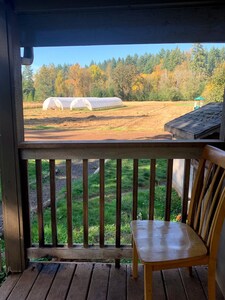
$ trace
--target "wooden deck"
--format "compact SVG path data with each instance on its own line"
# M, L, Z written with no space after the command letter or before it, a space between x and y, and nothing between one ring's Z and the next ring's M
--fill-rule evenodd
M9 276L0 289L0 299L17 300L29 299L30 300L56 299L99 300L136 300L143 299L143 267L139 265L139 276L138 280L133 280L131 276L131 270L130 265L121 265L120 269L116 269L113 264L91 263L39 263L31 265L23 274L18 274ZM154 273L154 299L161 300L165 299L170 300L180 299L201 300L207 299L207 268L203 266L193 268L193 277L190 277L186 269L181 269L169 270ZM218 288L217 295L217 300L224 299Z

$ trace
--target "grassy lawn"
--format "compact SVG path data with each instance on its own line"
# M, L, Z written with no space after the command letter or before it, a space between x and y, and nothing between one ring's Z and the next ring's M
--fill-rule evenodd
M6 276L6 271L5 256L5 243L3 239L1 237L0 240L0 244L1 258L1 262L0 277L0 284L5 280Z
M29 160L28 168L28 172L29 182L30 183L29 188L33 190L36 188L36 171L35 160ZM42 160L42 177L43 183L47 181L49 181L49 162L46 160Z
M116 160L110 160L106 162L105 171L105 244L115 244L116 218ZM132 206L133 164L133 160L123 160L122 169L122 199L121 222L121 244L130 244L130 222L132 218ZM99 244L99 173L89 176L89 200L88 204L89 214L89 244ZM150 160L139 160L138 193L138 219L146 219L148 218ZM83 195L82 188L82 179L78 179L73 182L72 188L73 210L73 239L75 243L83 243L83 204L82 199ZM154 211L155 219L163 219L166 194L166 188L164 184L166 180L166 169L167 165L165 160L157 160L156 167L156 174L155 201L155 206ZM66 192L63 188L58 195L57 208L58 243L67 243L67 217ZM51 213L50 208L46 208L44 214L44 219L45 243L51 243ZM174 220L181 210L181 200L174 189L172 195L171 219ZM38 243L38 229L36 216L34 214L32 225L32 242Z

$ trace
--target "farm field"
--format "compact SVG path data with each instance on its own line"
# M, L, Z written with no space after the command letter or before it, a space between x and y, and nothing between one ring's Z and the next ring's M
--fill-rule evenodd
M169 121L175 118L185 114L193 110L193 101L166 102L142 101L128 102L124 101L124 107L104 110L98 110L92 111L86 110L75 110L71 111L67 109L63 110L52 110L42 111L42 103L24 103L25 140L102 140L145 139L171 139L170 133L164 131L164 124Z

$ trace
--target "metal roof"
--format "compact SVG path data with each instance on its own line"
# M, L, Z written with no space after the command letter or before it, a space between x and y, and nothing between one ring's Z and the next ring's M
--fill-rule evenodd
M175 138L188 139L194 139L205 138L210 135L214 133L219 132L221 123L223 103L210 103L198 109L184 115L168 122L164 126L165 131L171 132Z

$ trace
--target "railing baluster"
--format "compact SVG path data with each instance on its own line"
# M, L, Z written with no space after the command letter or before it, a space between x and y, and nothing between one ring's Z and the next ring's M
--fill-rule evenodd
M156 161L155 159L151 159L150 174L150 191L149 211L149 219L152 220L154 219L154 208L155 190L155 185L156 167Z
M105 161L104 159L100 159L100 247L104 247L104 218L105 200Z
M44 231L43 212L43 204L42 185L42 161L39 159L37 159L36 162L36 177L37 195L37 206L38 224L39 242L39 247L43 247L44 245Z
M165 221L170 221L171 202L172 184L173 166L173 159L168 159L167 174L166 191L166 198L165 215Z
M71 173L71 160L67 159L69 160L66 160L66 187L67 191L66 195L67 201L67 239L68 247L72 247L73 246L72 229L72 189L71 182L72 178Z
M52 243L55 248L57 245L57 233L56 214L56 195L55 188L56 190L55 177L55 160L51 160L53 159L49 160L50 176L50 190L51 208L51 219L52 237Z
M132 216L133 220L135 220L137 219L137 215L138 199L138 159L134 159L133 162L133 211Z
M122 193L121 189L122 171L122 163L121 159L117 159L117 163L116 174L117 172L116 179L117 184L116 189L116 246L118 249L121 245L121 191ZM115 262L115 266L118 268L120 265L120 260L116 260Z
M22 200L23 212L23 217L25 221L26 219L26 224L24 224L24 237L25 247L30 247L31 245L31 240L30 221L30 214L29 195L29 189L28 166L28 160L20 160L21 184L21 190L22 196L23 202Z
M88 159L83 159L83 235L84 237L83 244L86 249L88 246Z
M32 245L32 237L29 233L29 225L25 227L25 243L29 257L35 257L48 254L58 255L62 258L81 259L116 259L116 266L119 266L119 258L129 258L131 253L129 236L125 231L124 238L128 241L129 245L122 245L123 230L122 223L124 219L137 219L139 211L142 207L145 217L153 220L156 209L155 195L159 192L156 186L157 172L156 164L160 164L162 170L165 166L165 162L167 158L167 170L163 177L167 176L167 187L163 189L166 194L165 208L163 213L166 220L170 220L172 196L172 184L173 158L185 159L183 191L182 216L182 222L186 220L188 204L188 189L190 173L190 165L191 159L198 159L202 151L203 143L193 145L189 143L187 147L182 143L152 143L134 144L117 142L112 144L80 143L74 145L58 144L39 146L28 143L23 150L23 144L19 150L21 159L21 183L23 203L25 226L31 220L26 207L36 191L37 197L37 217L38 225L35 221L31 225L34 229L38 226L39 249ZM98 212L99 217L98 224L99 228L97 233L100 247L90 245L89 228L89 200L91 203L89 192L89 168L89 159L99 159L99 186L98 191L99 199L97 205L99 205ZM116 196L116 203L113 208L116 212L114 218L115 229L113 247L109 244L112 236L106 237L106 211L108 207L106 186L107 172L106 158L112 159L117 168L111 180L115 185L109 187L110 194L116 184L116 191L109 207L110 211ZM58 178L55 173L56 167L56 158L65 160L66 170L66 186L67 194L64 198L64 205L67 205L67 215L61 214L57 215L56 191ZM72 195L72 167L73 159L83 160L83 175L78 172L77 189L78 204L77 211L81 211L81 216L77 216L77 242L73 236L73 211L74 207ZM147 217L145 198L140 208L138 204L139 183L142 178L144 183L146 174L142 172L140 159L147 160L147 167L150 172L149 184L147 194ZM50 209L51 217L50 223L52 234L51 238L47 240L47 236L45 228L46 221L44 211L44 192L47 185L50 189L51 205ZM32 182L29 182L31 189L28 194L26 181L30 179L26 178L27 172L27 162L32 159L36 160L36 187L34 192ZM131 204L123 203L122 198L123 185L122 176L125 171L125 164L123 169L123 160L130 160L126 170L127 174L126 191L132 193ZM44 159L48 159L50 172L49 179L51 184L44 182ZM67 222L66 228L67 241L59 240L59 225ZM93 203L96 199L96 187L93 186ZM61 250L61 246L73 247L76 243L75 249L65 247ZM57 218L62 216L62 220L57 222ZM84 194L80 196L81 187ZM82 230L83 237L79 237ZM93 185L97 181L93 179ZM115 173L117 177L115 184ZM52 245L50 249L48 242ZM59 255L57 251L60 246ZM167 151L168 146L171 151ZM201 192L197 193L200 197ZM82 243L83 248L78 242Z
M121 159L118 159L117 162L117 179L116 196L116 247L120 247L121 228L121 174L122 164Z
M184 174L183 189L182 210L182 214L181 221L184 223L186 223L187 218L188 202L189 185L190 181L190 159L186 159L185 161L184 170Z

